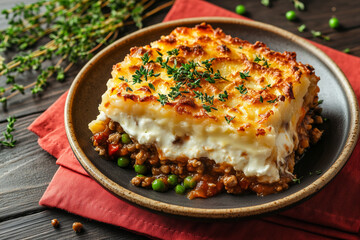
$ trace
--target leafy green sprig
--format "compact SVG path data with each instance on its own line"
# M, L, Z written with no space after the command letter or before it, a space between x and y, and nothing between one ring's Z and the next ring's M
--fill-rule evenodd
M24 93L29 89L34 94L43 92L48 83L48 79L54 75L58 81L64 81L67 72L73 64L85 61L91 58L96 51L115 40L124 26L130 24L135 23L137 27L141 28L143 19L171 5L173 1L168 2L150 11L145 11L156 1L152 0L100 0L96 1L90 0L52 0L46 1L42 0L28 5L20 4L11 9L1 11L8 20L8 28L0 31L0 52L11 49L19 52L9 63L0 62L0 75L6 79L5 84L9 85L0 87L0 102L5 103L12 97L20 93ZM26 71L34 71L38 72L37 80L25 86L16 83L16 78ZM44 38L51 40L34 50L33 48Z
M16 121L16 118L14 117L8 117L7 119L8 125L7 123L6 131L2 132L3 135L5 139L3 140L5 141L0 141L0 144L7 147L14 147L16 142L16 140L14 140L14 135L13 137L12 133L15 129L14 130L14 125Z
M255 57L254 62L257 63L263 62L262 65L268 68L269 68L271 64L268 63L267 59L266 59L260 55L259 56L255 55Z
M163 105L169 102L169 98L174 101L177 97L181 96L186 93L190 93L185 88L186 86L192 89L201 88L200 83L202 79L212 84L217 82L215 81L222 79L227 80L221 74L219 70L215 72L212 66L212 62L215 58L208 59L201 62L201 64L193 61L181 64L181 66L177 68L177 61L174 57L172 67L169 63L171 57L179 55L179 50L176 48L167 52L168 56L164 60L162 52L158 52L159 55L156 59L156 63L160 64L161 68L166 69L168 76L176 82L176 86L169 88L172 90L166 95L160 93L158 101ZM211 112L213 110L217 110L217 108L213 107L213 103L215 96L210 96L199 91L193 90L194 97L199 99L203 103L203 107L207 112ZM220 101L224 101L228 98L226 90L223 95L219 95ZM143 63L148 62L143 60ZM203 71L199 70L202 69Z

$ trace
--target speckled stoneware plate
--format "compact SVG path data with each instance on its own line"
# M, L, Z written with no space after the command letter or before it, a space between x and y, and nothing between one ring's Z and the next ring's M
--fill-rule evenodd
M79 73L72 85L66 102L65 115L65 123L67 135L71 146L77 158L86 171L103 187L117 196L139 205L155 210L178 215L211 218L218 218L239 217L259 214L276 210L295 203L310 196L325 186L342 168L350 156L356 143L359 130L358 124L359 114L356 98L348 81L336 64L319 49L293 34L273 26L253 21L249 21L226 18L194 18L163 23L146 28L129 35L119 40L96 55ZM272 49L278 51L296 51L299 61L310 64L314 67L317 75L321 77L319 84L321 90L319 97L324 100L323 105L323 116L330 120L325 123L325 132L320 142L311 148L296 166L295 172L298 176L302 176L301 183L293 185L286 191L276 194L260 197L253 194L243 195L232 195L224 193L208 199L200 199L188 200L186 196L178 195L173 191L161 193L133 186L130 181L135 174L134 170L118 168L114 162L106 161L94 151L90 139L91 133L88 129L88 123L97 117L101 95L106 91L106 82L111 76L112 65L121 62L132 46L142 46L158 39L162 35L167 35L175 28L179 26L192 27L202 22L207 22L215 28L220 27L227 34L247 40L251 42L260 41L265 43ZM322 171L320 175L308 175L318 170Z

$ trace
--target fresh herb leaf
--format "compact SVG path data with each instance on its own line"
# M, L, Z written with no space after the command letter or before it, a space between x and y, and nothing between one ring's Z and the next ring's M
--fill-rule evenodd
M25 94L24 90L25 92L25 90L23 85L13 84L13 88L12 86L11 92L18 91L22 94Z
M201 92L197 91L193 91L195 95L195 98L199 98L201 101L201 102L205 103L204 102L210 103L208 104L213 105L214 97L215 96L209 96L206 92L205 94Z
M298 10L303 11L305 10L305 4L299 0L292 0L293 3L295 8Z
M297 28L299 32L304 32L306 28L306 26L307 25L303 24L301 25Z
M262 90L266 90L267 88L271 88L271 84L269 84L264 87L260 89Z
M126 87L126 91L128 92L129 91L133 91L130 87Z
M272 100L269 100L266 102L271 103L275 103L277 100L277 98L276 98Z
M254 61L255 63L259 63L261 60L261 56L258 57L256 54L255 57Z
M168 51L167 52L168 55L170 56L175 55L176 57L179 53L179 49L175 48L175 49Z
M14 125L16 121L16 118L14 117L8 117L7 120L8 124L7 125L6 131L2 132L3 136L5 137L4 141L0 141L0 144L4 146L10 147L14 147L16 142L16 140L14 140L14 135L13 137L12 133L15 129L14 130Z
M154 92L156 90L154 85L152 83L148 83L148 85Z
M318 38L325 39L323 40L329 41L330 39L330 37L328 36L323 35L320 31L311 30L311 32L313 36L313 37Z
M203 107L207 112L211 112L211 110L218 110L218 109L209 105L203 104Z
M240 75L241 79L246 79L248 77L252 77L249 75L250 71L245 72L247 71L243 72L240 72Z
M146 52L141 58L141 59L143 63L143 65L147 65L145 64L149 63L150 58L148 53Z
M236 116L229 118L226 116L225 115L225 119L228 124L230 124L230 123L235 117Z
M264 97L260 96L260 99L259 99L262 104L263 102L263 98Z
M268 69L271 64L269 64L265 58L260 55L259 56L255 55L255 57L254 62L257 63L263 62L263 63L262 65L267 67Z
M318 106L319 105L323 103L323 100L319 100L318 102Z
M350 53L350 48L346 48L342 51L345 53Z
M237 87L234 88L236 89L242 94L247 94L248 91L246 87L245 88L243 84L242 84Z
M159 93L158 96L159 94L159 99L156 100L159 101L163 107L166 103L168 103L169 102L168 97L166 95L162 94Z
M295 183L300 184L301 182L302 177L303 179L303 176L299 178L294 178L291 180Z
M225 89L224 93L220 93L219 96L219 98L218 99L223 102L225 102L228 98L228 94L226 90Z

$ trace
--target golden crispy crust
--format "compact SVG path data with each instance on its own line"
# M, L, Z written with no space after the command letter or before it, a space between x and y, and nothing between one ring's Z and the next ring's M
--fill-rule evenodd
M193 28L179 27L166 36L162 36L160 40L143 47L133 47L124 61L113 66L113 85L111 93L121 99L149 105L160 105L159 98L160 94L167 95L177 83L155 59L160 58L170 66L178 68L187 63L193 61L199 64L197 71L201 73L205 71L201 62L209 59L214 73L219 72L223 78L217 79L213 84L200 77L200 87L192 88L184 83L181 88L182 94L174 99L169 99L163 108L174 111L183 117L197 119L206 119L217 122L231 119L231 126L239 132L250 130L257 136L264 135L269 131L268 122L277 110L280 103L289 104L298 97L300 89L311 82L316 85L319 78L315 76L312 67L296 61L296 53L290 52L281 53L270 50L264 43L258 42L252 44L247 41L227 35L220 29L215 29L204 23ZM139 83L134 83L133 76L143 66L148 71L152 71L160 76L151 76ZM195 97L194 90L213 97L213 104L209 104ZM224 94L225 90L228 96L225 101L220 101L219 94ZM149 62L144 65L142 59L145 55L149 55ZM178 55L170 55L166 52L178 49ZM212 105L210 111L204 109L203 104ZM111 103L104 103L105 108ZM246 73L248 77L240 76Z

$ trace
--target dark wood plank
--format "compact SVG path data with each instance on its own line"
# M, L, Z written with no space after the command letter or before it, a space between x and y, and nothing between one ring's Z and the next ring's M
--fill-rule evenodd
M13 135L17 141L16 147L12 148L0 147L1 156L0 161L0 220L10 218L24 212L39 211L40 208L38 202L58 167L55 163L56 159L40 148L37 142L37 136L26 129L30 123L40 114L33 114L33 115L18 119L15 126L16 130ZM0 125L0 132L4 131L6 127L6 122Z
M53 209L49 209L44 211L30 215L21 217L3 222L0 225L0 239L68 239L70 238L85 239L135 239L133 240L148 239L143 236L137 235L115 226L87 219L59 210ZM83 232L77 233L72 230L72 224L75 222L81 222L83 225ZM59 228L54 228L51 224L51 220L55 218L60 222Z

